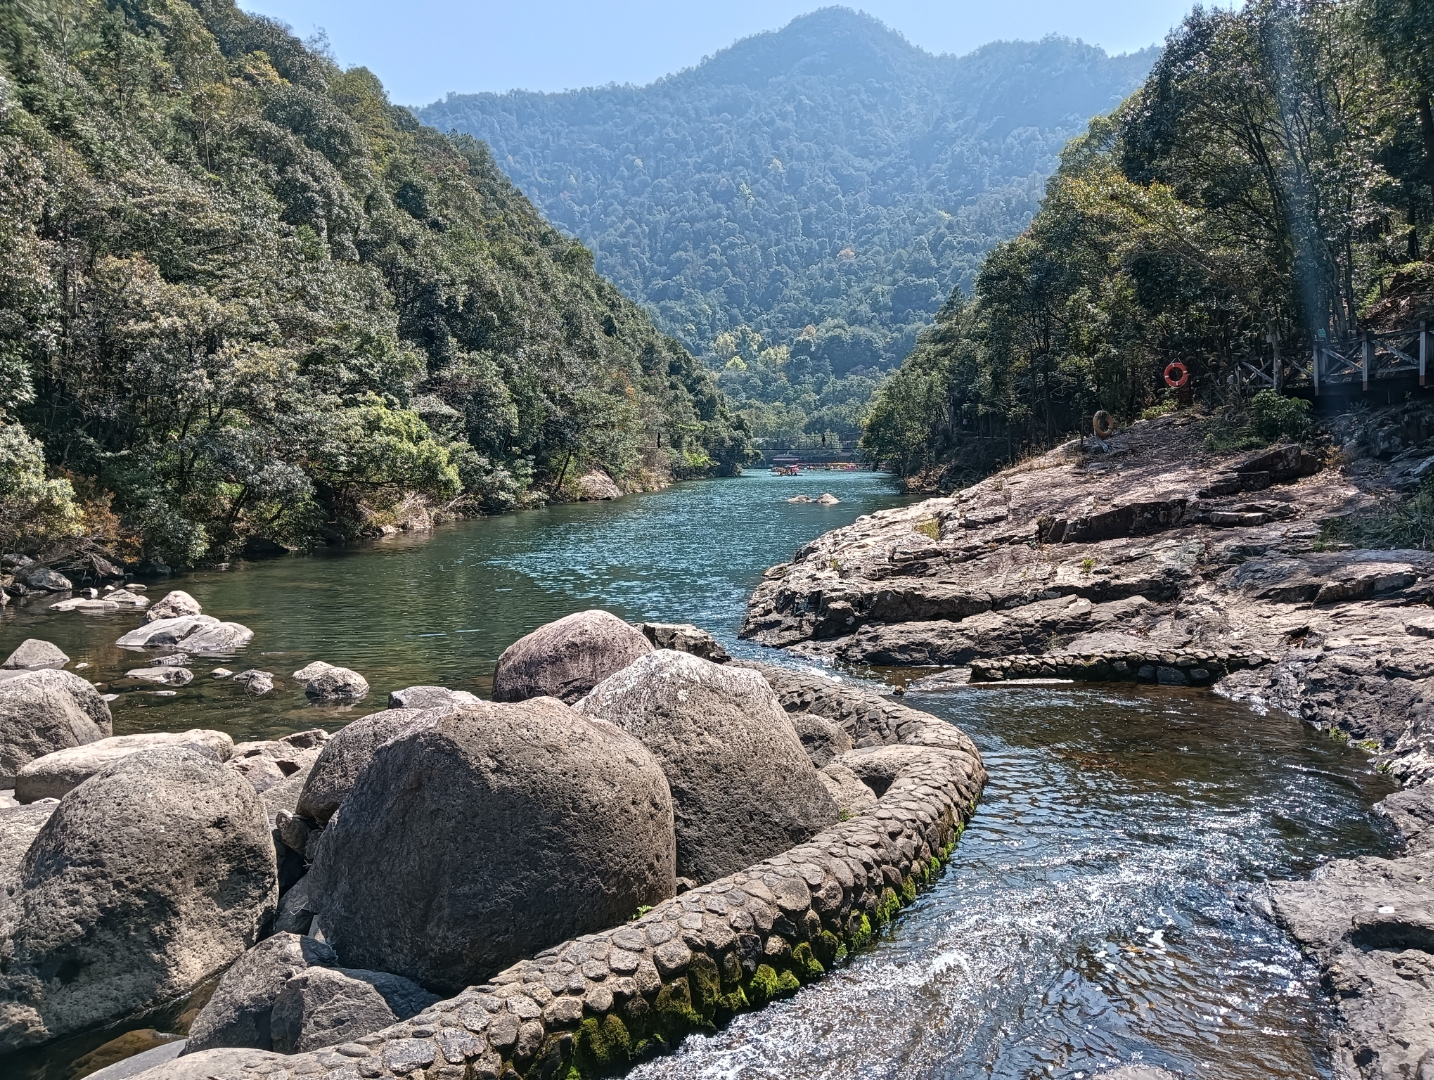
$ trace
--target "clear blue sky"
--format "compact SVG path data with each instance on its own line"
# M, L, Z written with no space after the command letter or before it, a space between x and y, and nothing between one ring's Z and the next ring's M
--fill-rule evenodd
M709 4L680 0L511 0L462 3L452 0L239 0L244 9L280 18L304 38L323 27L340 64L368 66L382 78L396 104L423 105L452 91L558 90L616 82L644 83L689 65L745 36L782 27L794 17L826 5L819 0L723 0ZM1192 5L1191 0L870 0L847 4L874 15L929 52L964 53L993 39L1036 39L1050 32L1077 37L1118 54L1159 42Z

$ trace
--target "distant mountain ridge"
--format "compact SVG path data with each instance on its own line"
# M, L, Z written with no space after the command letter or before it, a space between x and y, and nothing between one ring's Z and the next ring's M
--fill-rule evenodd
M1033 214L1061 147L1096 114L1109 111L1139 84L1158 52L1153 48L1118 58L1069 39L994 43L965 56L931 55L869 16L843 8L826 8L740 42L692 67L645 86L617 85L558 93L455 94L417 111L424 123L485 139L498 163L549 219L593 248L599 269L656 313L660 326L720 366L733 338L722 333L745 325L762 336L743 360L780 346L818 377L895 365L955 286L970 284L985 250L1018 232Z

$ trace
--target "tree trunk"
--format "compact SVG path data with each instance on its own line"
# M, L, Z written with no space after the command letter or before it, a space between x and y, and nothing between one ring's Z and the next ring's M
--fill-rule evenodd
M1424 168L1426 181L1434 188L1434 111L1431 111L1431 100L1429 94L1425 93L1420 95L1418 102L1418 109L1425 153Z

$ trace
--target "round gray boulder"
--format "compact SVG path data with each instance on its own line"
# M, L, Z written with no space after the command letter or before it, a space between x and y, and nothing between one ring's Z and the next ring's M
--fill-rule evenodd
M643 905L653 905L675 893L671 799L659 765L641 743L610 724L584 717L552 698L507 705L484 703L429 715L378 748L318 842L309 880L316 927L348 966L391 970L435 991L453 991L484 979L519 959L571 937L625 922Z
M22 863L14 896L1 907L9 951L0 974L0 1052L34 1045L179 998L241 956L273 914L278 897L275 850L261 801L241 777L211 758L186 748L164 748L131 754L97 772L62 800L34 839Z
M352 789L358 776L369 763L378 747L409 727L428 713L417 709L390 709L361 718L347 725L330 738L318 756L299 797L296 809L298 816L312 819L322 826L328 822ZM448 711L455 706L445 706L441 711Z
M151 622L188 616L196 616L202 614L202 607L190 594L181 590L174 590L150 607L146 613L146 621Z
M388 973L312 966L287 981L274 1003L271 1016L272 1049L285 1054L300 1053L357 1039L411 1017L440 999L408 979Z
M27 639L16 648L0 666L5 669L29 669L62 668L71 659L52 643L39 639Z
M305 694L309 699L322 702L339 701L358 701L367 696L370 686L363 676L353 670L316 661L293 673L293 678L304 684Z
M54 752L32 761L19 770L15 782L15 799L23 805L44 798L59 799L107 765L131 754L160 747L179 746L190 748L218 762L227 761L233 751L233 739L222 731L193 729L182 733L158 733L115 736Z
M572 705L602 680L655 650L643 633L604 610L594 609L570 615L545 625L513 643L499 656L494 677L493 700L503 702L520 701L539 696L552 696Z
M42 669L28 672L0 682L0 787L12 787L19 770L34 759L65 748L92 743L112 734L112 721L108 706L99 693L89 682L70 672L54 669Z
M212 995L191 1025L185 1052L191 1054L218 1047L249 1047L268 1050L273 1048L270 1026L272 1006L288 981L313 965L335 965L338 959L329 945L292 933L277 933L245 952L221 977Z
M645 656L600 684L575 707L581 713L611 722L639 739L659 760L672 793L677 841L677 873L701 883L715 880L803 842L838 819L839 810L808 757L791 722L767 682L754 671L711 663L691 654L664 650Z

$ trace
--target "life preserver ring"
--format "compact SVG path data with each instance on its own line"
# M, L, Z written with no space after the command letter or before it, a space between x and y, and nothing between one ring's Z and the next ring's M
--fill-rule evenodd
M1189 370L1182 362L1176 361L1169 363L1164 372L1164 380L1170 388L1179 388L1185 385L1189 379Z
M1092 418L1093 430L1096 436L1101 439L1107 439L1113 434L1115 427L1113 419L1106 410L1098 410Z

